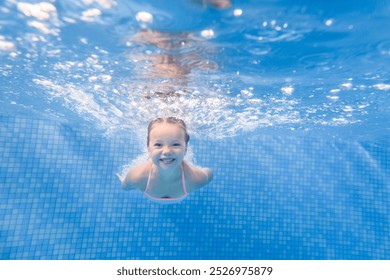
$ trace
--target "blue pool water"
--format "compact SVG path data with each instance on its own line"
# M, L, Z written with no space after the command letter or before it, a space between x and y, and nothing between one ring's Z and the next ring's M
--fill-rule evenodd
M148 1L102 0L80 1L26 1L4 0L0 7L0 259L390 259L390 121L389 73L390 57L390 1L362 0L350 2L298 0L232 1L230 8L220 9L205 1ZM114 175L144 152L146 126L152 118L171 115L183 118L189 127L194 161L214 170L214 179L208 186L192 194L180 204L164 205L152 203L139 192L124 192Z

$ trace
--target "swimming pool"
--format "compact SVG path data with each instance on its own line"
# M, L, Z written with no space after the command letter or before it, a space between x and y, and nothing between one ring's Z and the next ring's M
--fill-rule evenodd
M388 73L390 59L389 16L390 2L361 0L349 4L332 1L234 1L229 9L218 9L201 1L171 1L169 7L162 1L115 1L111 0L30 2L7 0L0 4L0 75L1 79L0 148L0 259L390 259L390 234L389 211L390 199L389 96L390 84ZM144 151L147 122L156 117L168 115L183 117L190 129L192 149L196 163L213 168L214 181L178 205L161 205L150 202L140 192L123 192L114 174Z

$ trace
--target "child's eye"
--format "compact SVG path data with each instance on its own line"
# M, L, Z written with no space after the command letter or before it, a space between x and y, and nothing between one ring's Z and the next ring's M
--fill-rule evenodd
M180 147L182 145L179 143L174 143L173 146L176 147Z
M158 148L162 146L163 145L159 143L155 143L154 146L154 147Z

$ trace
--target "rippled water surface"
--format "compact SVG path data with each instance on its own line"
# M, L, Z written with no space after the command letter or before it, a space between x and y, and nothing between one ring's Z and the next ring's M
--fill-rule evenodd
M76 1L54 0L45 2L6 0L0 4L0 105L5 112L59 120L77 127L91 127L106 134L121 133L137 130L144 136L144 126L154 117L174 115L185 119L196 136L223 137L261 130L285 129L306 132L322 130L332 134L341 131L346 134L363 135L389 133L390 82L388 72L390 61L390 1L373 1L363 0L345 3L337 1L233 1L229 8L218 8L205 1L157 1L93 0Z

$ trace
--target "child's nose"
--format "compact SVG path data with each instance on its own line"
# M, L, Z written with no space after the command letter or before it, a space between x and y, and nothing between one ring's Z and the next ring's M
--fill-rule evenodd
M171 148L168 146L164 146L163 149L163 153L166 154L170 154L171 152Z

